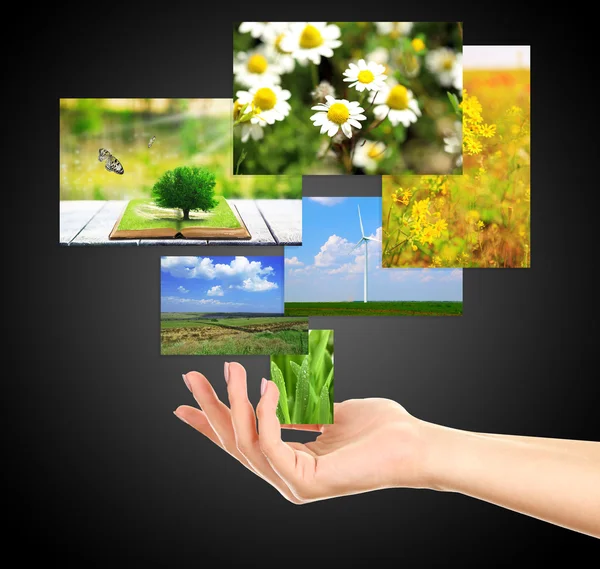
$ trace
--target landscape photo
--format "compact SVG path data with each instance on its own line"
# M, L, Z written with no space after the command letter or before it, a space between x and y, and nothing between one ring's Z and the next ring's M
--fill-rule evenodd
M381 199L370 197L303 197L303 229L304 239L301 247L285 247L285 315L293 317L362 315L397 316L457 316L462 314L462 269L385 269L381 267L382 247Z
M461 166L457 160L461 148L448 154L443 138L456 134L456 98L462 88L462 22L234 22L233 29L234 154L232 163L237 175L351 174L368 175L413 173L432 174L461 174Z
M526 268L531 267L531 233L530 229L531 201L530 46L464 46L464 89L459 105L462 127L461 135L447 138L448 147L462 148L463 176L383 176L383 266L390 267Z
M283 258L279 256L225 256L205 257L183 256L163 256L161 260L161 355L241 355L308 354L308 318L284 316L284 267Z

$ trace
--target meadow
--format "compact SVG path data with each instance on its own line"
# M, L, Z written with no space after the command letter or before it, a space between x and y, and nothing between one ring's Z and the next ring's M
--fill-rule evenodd
M215 194L230 198L299 198L301 194L301 178L270 177L258 178L232 176L232 164L231 101L224 99L60 99L60 138L59 149L60 171L60 200L119 200L151 197L152 187L162 174L179 166L204 166L216 174ZM99 148L106 148L122 163L125 172L121 177L106 171L103 163L98 161ZM150 148L148 144L154 135L155 139Z
M463 119L463 176L383 176L383 204L382 208L383 230L383 267L444 267L527 268L531 262L530 221L530 71L525 69L510 71L464 71L465 88L460 108Z
M252 355L285 354L305 354L308 350L308 320L304 318L296 318L259 314L240 313L236 314L206 313L161 313L161 355Z
M375 301L366 303L358 302L285 302L285 315L297 317L318 316L450 316L461 316L463 303L458 301Z

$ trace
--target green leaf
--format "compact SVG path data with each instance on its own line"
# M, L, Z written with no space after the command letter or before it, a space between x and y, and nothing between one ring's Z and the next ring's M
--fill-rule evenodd
M324 386L321 392L319 404L319 419L317 420L317 424L328 424L332 423L331 403L329 396L329 390L327 386ZM330 375L332 376L333 369Z
M306 420L305 417L305 412L308 404L309 396L309 386L310 382L309 371L309 360L310 356L307 356L299 367L295 362L289 362L292 364L292 368L297 376L296 392L292 417L292 422L295 424L304 424Z
M449 99L455 113L460 117L462 117L462 110L459 105L460 104L456 95L450 92L447 92L448 99Z
M271 378L277 386L279 390L279 399L277 409L277 415L281 423L287 424L291 424L288 406L287 392L282 372L275 362L271 361L270 368L271 366Z

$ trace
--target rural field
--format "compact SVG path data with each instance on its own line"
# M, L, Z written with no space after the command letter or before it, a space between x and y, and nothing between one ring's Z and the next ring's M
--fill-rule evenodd
M271 314L234 313L163 312L161 316L161 354L166 355L263 355L286 354L306 354L308 350L308 320L304 318L275 316Z
M372 301L366 303L362 302L285 302L285 315L292 317L309 316L344 316L348 315L357 316L461 316L463 302L457 301Z

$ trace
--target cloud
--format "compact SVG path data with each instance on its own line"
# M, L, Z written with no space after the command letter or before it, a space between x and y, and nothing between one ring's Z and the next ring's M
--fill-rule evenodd
M274 276L275 270L270 266L263 266L262 261L251 261L245 256L236 256L229 264L221 263L215 263L212 258L204 257L161 257L161 270L177 278L210 280L219 279L231 288L237 288L251 292L262 292L278 288L278 283L269 280L269 277ZM216 292L211 296L217 296Z
M334 234L329 237L325 244L321 246L320 251L314 258L314 265L318 267L326 267L338 263L340 258L344 258L350 255L355 244L349 242L346 238L340 237Z
M440 280L443 282L461 281L462 279L462 269L454 269L449 273L445 274Z
M166 303L176 304L188 307L193 306L245 306L245 303L235 302L225 302L214 299L199 299L183 298L171 296L165 296L161 298L161 304L168 304Z
M431 272L430 273L431 269L422 269L419 274L419 282L424 283L430 282L430 281L434 280L434 276Z
M337 204L341 203L347 198L343 197L307 197L311 200L325 206L333 206Z
M220 285L216 285L211 288L207 291L207 296L223 296L224 292L221 286Z
M184 294L188 293L190 291L182 286L180 286L176 289L180 292Z
M315 257L314 267L322 270L329 275L348 274L363 273L365 265L365 247L364 243L357 247L356 244L334 234L330 236ZM367 236L377 241L369 241L369 272L380 269L381 267L381 240L382 232L380 227L372 234Z
M299 261L299 259L295 256L290 258L285 258L284 262L286 266L303 266L304 264L303 262Z

